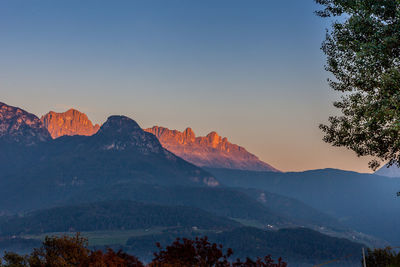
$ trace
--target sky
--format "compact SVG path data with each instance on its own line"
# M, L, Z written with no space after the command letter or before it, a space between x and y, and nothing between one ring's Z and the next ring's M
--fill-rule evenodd
M213 130L244 147L264 161L283 171L299 171L324 168L336 168L370 173L367 163L370 158L359 158L351 151L330 146L322 141L323 134L317 127L331 115L340 114L331 105L340 95L330 89L326 81L330 74L324 70L325 58L320 48L330 22L314 15L314 11L320 8L313 0L132 0L86 0L38 0L34 1L2 0L0 4L0 102L20 107L40 117L49 111L63 112L72 107L86 113L93 122L101 124L111 115L125 115L135 120L144 128L157 125L180 130L191 127L197 135L205 135Z

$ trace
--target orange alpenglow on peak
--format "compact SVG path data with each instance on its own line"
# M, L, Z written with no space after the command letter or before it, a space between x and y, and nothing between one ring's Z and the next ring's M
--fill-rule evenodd
M223 138L215 132L210 133L204 137L196 137L192 129L188 128L182 132L175 130L171 130L163 127L155 126L144 130L153 134L158 138L163 147L182 158L196 165L200 166L218 168L224 168L248 170L263 171L271 171L278 172L278 170L266 163L262 161L256 156L250 153L243 147L230 143L226 137Z
M45 115L41 117L41 120L50 133L53 139L57 138L61 136L68 135L70 136L75 135L82 135L89 136L94 134L98 131L100 127L98 124L94 125L92 123L88 118L86 114L82 113L74 109L70 109L63 113L58 113L51 111Z

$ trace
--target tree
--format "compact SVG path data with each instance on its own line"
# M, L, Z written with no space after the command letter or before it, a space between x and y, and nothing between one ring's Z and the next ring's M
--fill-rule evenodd
M66 236L58 237L46 237L41 247L33 251L29 258L29 263L31 267L38 266L56 266L61 267L78 266L87 260L89 256L90 251L87 247L88 243L86 238L83 237L82 238L78 232L75 236L71 237Z
M91 252L90 256L83 262L82 262L80 266L99 267L123 267L121 266L128 267L144 267L137 257L130 255L120 250L118 252L114 252L112 249L108 248L106 254L100 250L95 251Z
M201 238L196 237L194 241L186 238L181 239L177 238L172 244L163 249L159 243L156 244L159 249L159 252L154 253L155 258L152 262L151 266L158 267L160 266L165 267L173 266L192 267L228 267L229 265L228 259L233 253L231 249L227 249L227 253L223 253L222 246L215 243L210 243L207 237Z
M276 264L270 255L263 258L259 258L255 261L248 258L243 262L239 259L231 263L229 259L233 254L232 249L228 248L224 254L222 245L214 243L210 243L206 236L201 238L195 238L195 240L186 239L186 238L181 239L177 238L172 244L163 249L159 243L156 244L160 251L153 254L155 257L149 267L286 267L287 265L280 257Z
M334 103L335 107L341 110L342 116L330 116L328 125L319 125L325 135L323 140L335 146L341 146L354 150L359 157L369 155L375 158L369 164L374 171L380 165L380 161L388 161L389 165L395 164L400 166L400 0L314 0L319 4L323 5L324 9L316 12L319 16L336 18L322 45L322 49L327 57L326 70L332 73L334 78L329 81L330 87L337 91L342 92L341 100Z
M0 267L70 267L72 266L79 267L145 267L137 258L122 251L115 252L111 249L107 249L105 253L100 250L92 251L87 248L88 243L86 238L81 237L79 233L72 237L65 236L57 237L46 237L41 247L36 249L28 256L22 256L15 253L6 253L3 257L4 263L0 263Z
M383 267L400 266L400 253L397 253L392 250L392 248L388 247L384 249L377 249L371 250L369 249L367 254L366 257L366 265L369 266Z
M3 264L0 259L0 265L2 267L28 267L28 257L26 256L22 256L15 253L10 252L6 252L4 256L3 257L4 262Z
M91 251L87 247L88 243L86 238L81 237L79 233L73 237L64 236L60 237L47 237L40 248L36 249L28 256L23 256L13 253L7 253L3 256L4 264L0 259L0 267L61 267L65 266L84 267L144 267L143 263L136 257L128 254L120 250L116 252L109 248L104 252L100 250ZM233 253L232 249L227 249L225 253L222 246L215 243L210 243L207 237L192 240L184 238L182 240L178 238L170 245L163 249L159 243L156 244L159 249L159 252L154 253L155 258L147 267L285 267L288 265L280 259L275 264L270 255L263 258L259 258L255 261L248 258L243 263L239 259L235 262L231 262L227 260Z

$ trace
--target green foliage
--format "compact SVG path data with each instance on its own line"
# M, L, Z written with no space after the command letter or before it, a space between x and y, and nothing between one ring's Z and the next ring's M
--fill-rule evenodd
M143 229L154 227L178 227L191 228L195 226L200 229L209 229L216 230L231 229L240 225L240 224L227 218L221 217L215 215L197 208L178 206L164 206L152 204L146 204L129 201L108 201L94 203L59 207L50 209L37 211L22 217L14 217L0 224L0 232L4 235L33 234L55 232L113 230Z
M328 32L322 48L327 57L326 69L333 74L335 79L329 81L330 87L343 93L341 100L334 103L335 107L341 110L342 116L333 116L329 118L330 125L321 125L320 127L325 133L324 140L336 146L344 146L354 151L360 156L370 155L378 159L394 164L400 165L400 24L400 0L315 0L326 8L316 13L322 17L339 17L332 25L332 29ZM370 162L370 168L376 169L380 164L376 159Z
M371 250L369 249L367 254L366 257L366 265L368 266L381 267L393 267L400 266L400 253L397 253L394 251L389 247L388 247L384 249L377 249Z
M29 258L29 262L30 266L61 266L65 267L72 266L78 266L85 261L86 261L89 256L90 251L87 247L88 243L86 238L81 237L79 233L73 237L64 236L60 237L46 237L41 247L34 250L31 254Z

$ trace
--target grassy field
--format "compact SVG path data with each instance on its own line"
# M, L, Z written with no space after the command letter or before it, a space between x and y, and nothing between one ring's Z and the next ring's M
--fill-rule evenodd
M125 230L99 231L87 232L81 232L81 235L87 238L90 246L116 245L125 245L126 241L131 237L148 235L153 234L158 234L165 230L169 229L166 227L156 227L154 228L145 229ZM44 240L46 236L61 236L63 235L72 236L76 234L75 232L54 232L52 233L46 233L38 235L26 235L22 237L26 238L30 238L35 239Z

